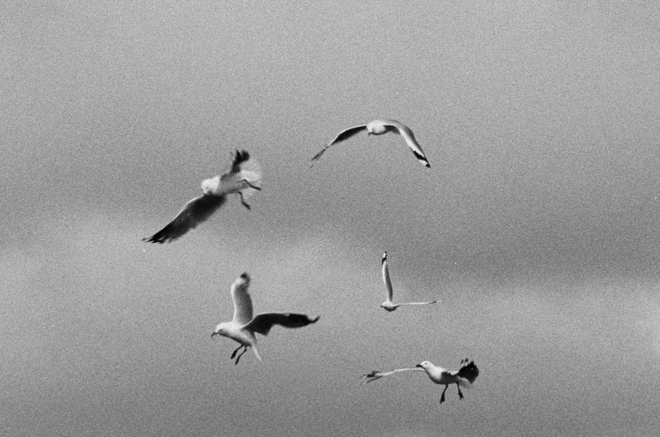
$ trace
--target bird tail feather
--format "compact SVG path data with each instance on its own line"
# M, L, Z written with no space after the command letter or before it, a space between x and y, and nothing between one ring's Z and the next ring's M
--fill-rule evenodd
M261 362L263 361L256 347L256 345L251 345L252 349L257 359Z

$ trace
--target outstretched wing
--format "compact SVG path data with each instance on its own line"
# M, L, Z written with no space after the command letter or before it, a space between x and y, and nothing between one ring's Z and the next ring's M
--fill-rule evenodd
M248 289L250 282L250 277L246 271L234 281L231 288L231 292L234 308L233 322L240 325L243 325L251 321L253 316L253 309L251 297L249 294Z
M433 304L438 302L438 300L432 300L434 301L422 302L410 302L400 303L396 304L399 306L408 305L424 305Z
M374 370L366 374L361 375L360 378L366 379L365 384L376 380L386 376L389 376L396 373L407 371L424 371L420 368L414 367L412 368L404 368L396 369L389 371L385 372Z
M333 145L343 141L353 136L361 131L366 129L366 123L361 125L356 126L346 129L341 132L326 146L318 153L312 158L312 161L315 161L319 159L327 149Z
M287 313L263 313L258 315L242 328L265 335L268 335L271 328L275 325L279 325L288 328L300 328L315 323L319 320L320 316L312 319L308 316L303 314Z
M412 151L416 158L424 165L428 168L430 168L430 164L427 159L421 147L417 141L411 129L405 125L395 120L388 120L383 124L386 126L392 126L404 139L409 147Z
M388 300L392 302L393 296L393 289L390 277L388 265L387 260L387 252L384 252L382 259L382 271L383 281L385 285L387 293Z
M230 172L233 173L238 173L241 169L241 165L249 161L250 157L249 153L245 150L241 151L240 150L236 150L233 157L232 166Z
M188 202L175 218L167 225L162 229L150 237L143 238L143 241L161 244L167 242L174 241L209 218L214 212L224 204L226 200L226 196L221 196L205 194Z

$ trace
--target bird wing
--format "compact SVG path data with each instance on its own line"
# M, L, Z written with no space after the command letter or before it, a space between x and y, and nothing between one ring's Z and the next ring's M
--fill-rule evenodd
M393 297L393 289L390 277L388 265L387 260L387 252L384 252L382 259L382 271L383 281L385 285L387 292L388 300L392 301Z
M242 273L234 282L231 288L231 292L234 308L233 322L239 325L243 325L251 321L253 317L253 309L251 296L249 294L248 290L250 279L249 275L246 273Z
M231 165L230 173L237 173L241 170L241 166L245 163L250 160L250 156L248 152L244 150L242 151L236 150L233 156L232 167Z
M308 315L292 313L263 313L258 315L242 328L265 335L269 333L271 328L275 325L279 325L288 328L300 328L315 323L319 320L320 316L312 319Z
M479 371L473 360L470 362L463 365L457 373L456 371L456 376L464 380L469 381L469 384L466 382L458 382L462 385L468 386L474 382L479 374Z
M226 196L221 196L205 194L188 202L184 207L172 221L162 229L150 237L143 238L143 241L155 243L163 243L173 241L177 239L206 220L219 208L226 202Z
M424 165L430 169L430 164L427 159L421 147L417 141L411 129L405 125L397 121L393 120L388 120L383 123L387 127L391 126L403 137L409 147L412 151L416 158Z
M407 305L424 305L433 304L438 302L438 300L432 300L434 301L422 302L411 302L401 303L397 303L398 306Z
M245 199L259 191L262 179L261 169L257 161L249 155L248 151L242 151L236 150L230 170L220 177L220 190L222 194L241 193ZM244 184L246 180L250 184Z
M365 384L371 382L381 378L387 376L400 372L409 371L424 371L420 368L415 367L411 368L402 368L384 372L380 371L374 370L366 374L361 375L360 378L366 378Z
M312 162L318 160L329 147L345 140L360 132L361 131L366 129L366 123L361 125L355 126L344 130L337 135L333 140L318 153L312 158Z

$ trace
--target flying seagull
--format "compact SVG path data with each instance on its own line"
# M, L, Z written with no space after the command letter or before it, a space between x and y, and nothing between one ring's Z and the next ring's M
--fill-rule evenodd
M428 361L424 361L413 368L403 368L385 372L375 370L361 376L361 378L365 378L367 383L395 373L406 371L424 371L434 383L446 386L441 395L440 402L441 405L445 400L445 393L450 384L456 384L458 391L459 398L463 399L464 397L460 387L469 388L474 382L479 374L479 370L473 361L469 361L467 358L461 361L461 366L459 370L449 370L435 365Z
M395 120L375 120L365 124L356 126L346 129L340 133L326 146L312 158L312 162L318 160L328 148L353 136L364 130L370 135L380 135L389 132L394 132L402 136L408 146L412 151L416 158L424 165L430 169L430 165L421 147L415 138L411 129L405 125Z
M173 241L177 239L206 220L225 203L229 194L237 194L240 198L242 205L249 209L251 208L244 199L261 190L261 173L258 163L252 159L247 151L238 151L234 153L231 169L225 174L202 181L201 186L203 194L189 201L172 221L162 229L150 237L144 237L143 241L155 243L163 243Z
M263 313L253 317L253 311L252 300L248 290L250 283L250 276L246 273L242 273L231 286L231 292L234 305L234 313L232 321L218 324L211 336L220 335L231 339L241 344L231 355L231 359L235 359L235 364L238 364L240 358L251 346L258 360L263 361L256 347L256 333L266 336L274 325L278 325L288 328L300 328L317 322L320 317L312 319L306 315L291 313ZM241 353L236 355L242 349Z
M406 305L422 305L433 304L439 302L436 300L425 302L413 302L399 303L395 304L392 302L393 296L393 289L390 277L388 265L387 260L387 252L384 252L382 258L382 271L383 281L385 285L387 293L387 299L380 306L386 310L390 312L396 310L399 306Z

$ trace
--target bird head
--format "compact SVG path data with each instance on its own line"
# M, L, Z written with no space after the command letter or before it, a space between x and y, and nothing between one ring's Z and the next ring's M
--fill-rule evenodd
M201 187L204 194L215 194L219 190L220 184L220 177L217 176L215 177L203 180L201 184Z
M226 332L225 327L226 323L221 323L217 325L215 329L211 335L211 337L214 337L216 335L225 335Z
M245 285L249 285L251 280L251 279L248 273L246 271L239 276L238 281L242 281Z
M428 361L423 361L423 362L416 365L416 367L422 368L424 369L428 369L432 364Z

